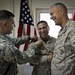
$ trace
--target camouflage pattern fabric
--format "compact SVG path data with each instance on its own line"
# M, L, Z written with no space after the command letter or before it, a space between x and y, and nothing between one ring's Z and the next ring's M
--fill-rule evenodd
M57 41L56 42L54 52L53 59L51 65L52 75L75 75L75 22L71 20L69 20L63 29L60 30Z
M31 58L35 53L35 51L37 47L34 43L32 43L28 46L28 50L23 52L19 52L21 51L19 50L15 47L15 45L19 45L24 43L29 40L28 37L29 36L25 36L17 39L13 38L13 39L7 36L8 35L4 36L0 34L0 75L17 75L17 71L18 73L17 68L17 64L24 64L28 62L31 62Z

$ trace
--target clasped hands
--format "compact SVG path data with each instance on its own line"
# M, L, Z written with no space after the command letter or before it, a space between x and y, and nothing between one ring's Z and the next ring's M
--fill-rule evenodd
M37 38L39 37L35 36L31 36L30 38L31 42L35 42L33 43L37 45L37 46L41 46L42 45L42 41ZM47 61L50 62L51 62L51 61L53 57L53 53L52 52L48 52L50 53L47 53Z
M50 62L51 62L51 61L53 57L53 53L51 52L52 53L47 53L47 61Z
M35 34L34 36L30 36L30 43L33 42L34 42L34 44L38 45L36 46L41 46L42 45L42 41L38 39L38 38Z

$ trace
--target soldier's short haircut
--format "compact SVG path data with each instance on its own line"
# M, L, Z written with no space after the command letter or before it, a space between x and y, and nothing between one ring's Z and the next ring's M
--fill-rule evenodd
M11 12L7 10L0 10L0 21L5 19L9 19L10 17L14 17L14 14Z
M43 21L39 21L37 24L37 26L41 23L45 23L48 27L48 23L46 21L42 20Z
M67 11L67 7L62 3L56 3L53 5L51 6L57 6L58 7L59 6L65 10Z

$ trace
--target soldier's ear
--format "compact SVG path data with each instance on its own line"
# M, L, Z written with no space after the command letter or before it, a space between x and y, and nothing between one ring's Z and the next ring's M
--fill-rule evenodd
M3 21L2 24L4 27L6 25L6 21Z
M50 30L50 27L48 25L47 29Z
M61 13L62 16L64 14L62 10Z
M61 15L65 14L64 13L64 11L62 7L60 11Z
M3 27L6 27L6 21L3 21L2 24Z

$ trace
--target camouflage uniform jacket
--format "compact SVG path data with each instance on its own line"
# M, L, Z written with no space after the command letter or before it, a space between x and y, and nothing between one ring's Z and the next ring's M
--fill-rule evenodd
M47 53L48 53L52 52L53 54L54 46L56 39L55 38L50 36L48 41L45 43L41 38L43 45L41 47L37 48L36 52L33 59L34 59L33 62L33 64L35 64L33 68L33 70L32 75L50 75L51 70L50 72L51 67L50 69L51 63L47 61Z
M7 36L8 35L4 36L0 34L0 75L17 75L17 63L20 64L27 63L25 62L29 62L32 60L30 59L35 53L34 49L38 48L37 47L34 43L30 44L27 51L23 52L20 52L15 46L15 45L19 45L23 43L24 43L29 40L28 37L29 36L25 36L21 38L15 39L14 37L13 39Z
M69 20L66 24L64 28L60 30L57 40L55 46L53 59L51 64L52 74L53 75L75 75L75 22L71 20Z

